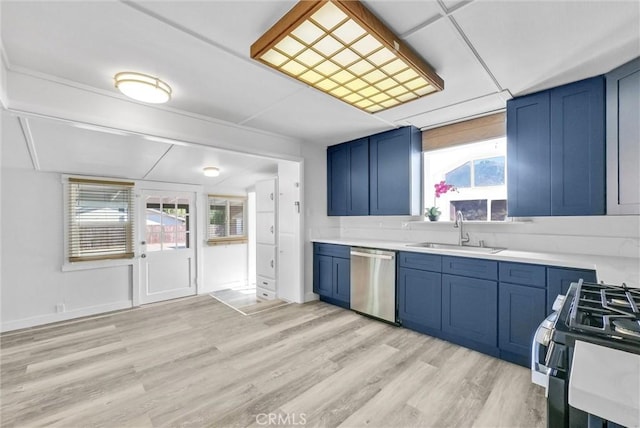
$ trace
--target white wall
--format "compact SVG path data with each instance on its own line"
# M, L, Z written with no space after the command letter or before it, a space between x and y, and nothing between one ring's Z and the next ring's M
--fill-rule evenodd
M304 143L301 148L301 154L304 158L304 178L303 191L304 197L302 207L304 214L304 266L305 290L304 301L310 301L318 298L312 291L313 282L313 254L312 239L340 237L340 221L338 217L327 217L327 189L326 166L326 147L310 143Z
M197 292L200 294L233 287L246 286L248 278L248 244L240 244L218 245L208 246L206 243L203 250L203 279Z
M68 272L63 272L63 189L60 174L37 172L28 169L2 168L1 177L1 205L2 265L0 290L1 310L0 318L2 330L15 329L123 308L131 306L132 265ZM64 311L57 311L57 305L64 305Z

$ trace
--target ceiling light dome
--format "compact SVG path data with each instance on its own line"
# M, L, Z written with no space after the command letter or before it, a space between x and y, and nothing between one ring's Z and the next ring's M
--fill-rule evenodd
M219 176L220 172L219 168L213 167L206 167L204 168L203 169L204 175L208 177L215 177Z
M170 100L172 91L171 87L165 82L156 77L141 73L133 72L121 72L114 75L115 87L119 89L123 94L133 99L143 102L157 104L166 102Z

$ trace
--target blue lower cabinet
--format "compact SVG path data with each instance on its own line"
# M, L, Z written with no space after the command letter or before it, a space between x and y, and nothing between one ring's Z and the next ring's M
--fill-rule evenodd
M499 347L502 358L527 367L530 365L530 355L533 336L537 327L545 317L545 290L541 288L505 283L501 282L499 286Z
M313 291L318 294L331 296L333 287L333 257L322 255L315 255L314 260L314 274Z
M346 259L334 257L333 260L333 268L335 277L333 287L333 298L344 302L348 306L350 306L350 259Z
M398 273L398 315L403 325L409 328L429 334L433 334L441 329L442 293L442 274L435 272L430 272L407 268L399 268Z
M346 308L350 308L350 258L336 257L335 255L345 256L349 254L350 247L341 245L314 243L314 261L313 284L313 291L319 295L321 300Z
M585 282L596 282L596 272L592 270L588 270L550 267L547 270L547 286L548 290L547 295L546 313L549 314L552 312L552 305L556 298L560 294L566 294L571 283L574 282L578 282L581 278Z
M494 281L444 274L442 274L442 331L452 336L452 340L464 345L497 356L498 284Z

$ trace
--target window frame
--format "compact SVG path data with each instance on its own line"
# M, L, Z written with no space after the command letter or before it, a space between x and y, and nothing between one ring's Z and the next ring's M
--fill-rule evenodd
M89 268L93 266L131 264L135 258L136 244L136 222L137 218L136 183L131 181L109 178L81 177L62 175L63 191L63 229L64 233L63 240L64 245L63 270L72 270L70 266L84 266ZM72 209L71 211L73 193L71 187L75 184L85 184L103 186L125 187L129 190L128 201L128 216L125 240L125 251L118 253L90 255L72 255L73 248L72 241L75 230L72 224Z
M206 225L205 229L206 233L206 241L208 245L238 244L247 243L248 241L247 221L248 217L247 209L248 203L247 205L248 198L244 196L224 195L214 194L207 194L206 211ZM226 211L225 212L225 236L221 237L217 237L211 236L209 231L211 212L211 199L215 199L225 200ZM230 202L242 202L243 234L241 235L237 235L229 236L230 226L231 220L230 215Z

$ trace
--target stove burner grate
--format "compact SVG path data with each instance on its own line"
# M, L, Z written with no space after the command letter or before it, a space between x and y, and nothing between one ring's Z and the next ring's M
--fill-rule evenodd
M589 333L595 333L602 336L635 342L640 342L640 289L632 289L625 286L615 286L602 284L588 283L581 281L577 284L577 289L570 310L568 325L571 329Z

